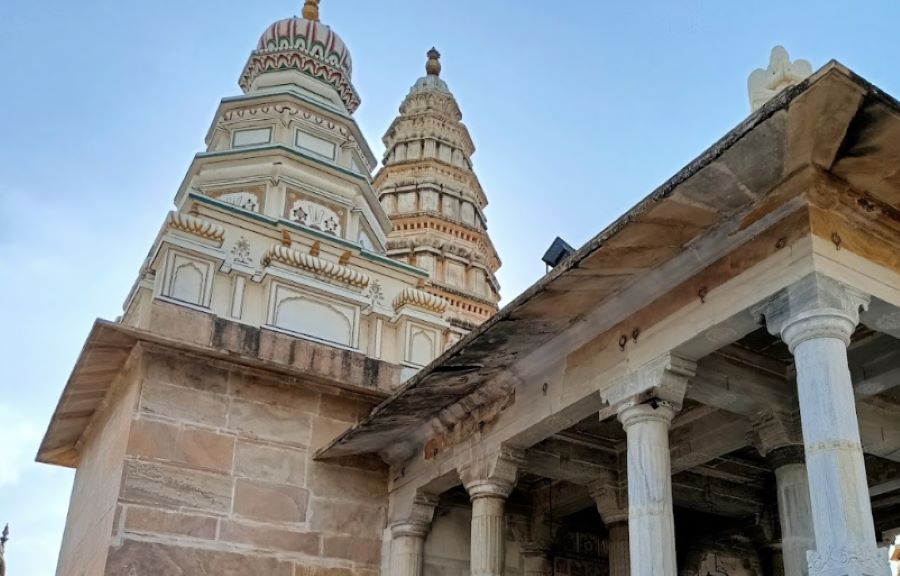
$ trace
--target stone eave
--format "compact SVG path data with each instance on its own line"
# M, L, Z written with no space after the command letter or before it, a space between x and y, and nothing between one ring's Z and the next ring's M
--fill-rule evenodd
M781 92L700 155L457 344L409 380L370 415L317 453L319 459L380 451L403 436L410 437L424 422L473 393L487 382L509 369L514 362L556 337L602 302L610 302L638 278L683 253L689 245L735 216L746 211L765 198L770 204L787 204L793 197L766 198L766 194L791 174L782 170L802 162L819 165L823 148L834 149L824 170L837 163L839 151L846 147L850 124L868 104L884 105L900 118L900 103L834 60L830 62L804 81ZM679 215L684 222L677 243L653 245L661 234L652 234L655 214ZM837 128L824 135L821 123L830 104L853 92L859 100L847 116L833 121ZM806 94L812 95L800 101L794 126L791 163L785 161L789 106ZM737 180L742 192L749 191L743 202L735 199L724 186L717 186L722 172ZM604 277L603 256L618 253L621 267ZM695 206L690 201L700 196L709 206ZM730 170L745 170L743 182ZM711 206L728 206L728 211L713 210ZM559 310L564 298L567 303L564 315ZM638 271L627 277L629 269Z
M295 383L337 394L351 395L374 404L384 399L400 379L400 367L383 361L367 358L359 353L265 329L251 327L171 304L156 302L155 307L176 311L181 321L208 327L200 340L188 341L100 319L95 321L62 393L36 456L36 461L68 467L77 467L79 445L83 436L90 431L95 414L103 409L107 397L135 349L142 346L184 355L200 356L247 370L260 370L279 376L281 381ZM303 356L319 356L316 362L303 363ZM358 372L360 377L348 375L347 370ZM334 357L330 363L321 360L330 356ZM362 381L370 386L350 384ZM298 346L312 355L297 351ZM177 329L169 321L170 329Z

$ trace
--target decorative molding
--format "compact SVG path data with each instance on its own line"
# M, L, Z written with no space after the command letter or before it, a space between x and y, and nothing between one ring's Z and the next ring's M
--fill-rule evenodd
M888 576L890 572L889 563L885 552L876 547L873 545L860 548L839 547L833 548L825 553L817 551L808 551L809 576Z
M341 70L323 62L316 58L298 51L267 53L257 51L252 54L239 80L240 87L246 92L257 77L266 72L293 69L305 73L330 85L335 89L350 113L355 112L361 101L358 94L352 85L348 74Z
M247 266L252 266L253 260L250 255L250 242L243 236L241 236L235 243L230 252L233 256L233 262Z
M275 262L308 271L314 274L355 287L364 288L369 284L370 280L369 276L363 273L318 257L303 253L281 245L275 244L268 249L261 259L262 265L267 266Z
M172 211L168 215L166 221L166 226L204 239L212 241L220 245L223 243L225 236L225 228L219 224L188 214Z
M404 306L408 305L424 309L439 314L445 312L447 308L447 302L443 298L415 288L410 287L406 287L394 298L393 305L396 312Z

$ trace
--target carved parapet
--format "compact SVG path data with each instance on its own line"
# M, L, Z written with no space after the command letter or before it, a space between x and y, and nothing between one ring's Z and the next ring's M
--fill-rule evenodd
M211 241L221 245L224 240L225 234L225 230L223 226L207 220L188 214L173 211L168 214L166 221L166 227L173 229Z
M405 287L394 299L393 304L395 311L407 305L424 309L441 315L447 309L447 302L443 298L415 288L409 287Z
M355 287L364 288L369 284L370 280L368 275L345 266L308 254L303 253L281 245L276 244L270 247L262 257L262 265L267 266L274 262L301 269L326 278Z

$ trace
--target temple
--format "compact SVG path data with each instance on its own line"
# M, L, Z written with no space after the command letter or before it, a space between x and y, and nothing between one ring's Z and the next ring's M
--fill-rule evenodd
M498 257L486 229L486 196L472 167L473 143L434 49L385 134L381 169L352 116L360 104L348 48L320 18L317 0L306 0L301 16L278 21L265 30L238 80L243 94L223 99L141 269L118 321L96 321L65 387L37 456L38 461L77 469L57 572L58 576L254 574L273 576L889 576L900 555L891 545L900 524L900 103L834 60L816 70L777 46L768 67L750 74L750 116L582 247L548 252L548 273L499 311Z

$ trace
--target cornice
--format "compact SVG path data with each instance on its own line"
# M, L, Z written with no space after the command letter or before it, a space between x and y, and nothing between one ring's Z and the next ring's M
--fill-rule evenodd
M221 246L224 240L225 234L225 228L219 224L188 214L172 211L168 213L166 221L167 228L170 228L214 242L217 246Z
M318 257L303 253L281 245L274 244L262 256L261 263L266 266L276 262L313 273L341 283L360 288L366 287L369 283L370 279L368 275L345 266L328 261Z

